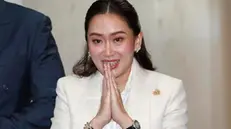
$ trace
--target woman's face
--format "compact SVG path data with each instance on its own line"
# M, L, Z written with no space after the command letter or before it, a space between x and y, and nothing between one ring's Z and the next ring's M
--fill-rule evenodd
M138 36L134 36L133 32L129 27L125 20L121 17L120 16L115 14L108 13L106 14L99 14L93 17L89 24L88 35L87 33L89 51L92 59L98 70L103 74L104 74L103 64L105 63L109 63L111 67L112 72L114 73L115 77L118 77L123 75L130 71L132 62L133 61L134 51L140 48L141 44L142 36L140 33Z

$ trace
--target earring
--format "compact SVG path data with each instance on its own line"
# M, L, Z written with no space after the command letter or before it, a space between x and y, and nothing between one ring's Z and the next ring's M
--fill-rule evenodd
M88 58L89 60L91 56L90 53L91 52L88 52Z
M141 48L139 47L136 51L137 54L139 52Z

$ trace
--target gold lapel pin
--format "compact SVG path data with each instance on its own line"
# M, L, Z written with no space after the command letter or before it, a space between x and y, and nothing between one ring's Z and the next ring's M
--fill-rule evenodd
M159 89L155 89L152 93L154 95L160 95L160 90Z

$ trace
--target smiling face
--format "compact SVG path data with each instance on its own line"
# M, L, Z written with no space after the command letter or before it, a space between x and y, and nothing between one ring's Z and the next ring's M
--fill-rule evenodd
M110 13L106 13L108 14L99 14L93 17L89 24L89 27L87 35L88 45L90 54L93 61L98 70L103 74L104 74L103 65L105 63L110 63L111 69L114 74L115 77L124 76L122 75L129 74L134 55L134 51L140 48L142 37L140 33L138 36L134 36L132 29L130 29L128 25L124 19L118 15Z

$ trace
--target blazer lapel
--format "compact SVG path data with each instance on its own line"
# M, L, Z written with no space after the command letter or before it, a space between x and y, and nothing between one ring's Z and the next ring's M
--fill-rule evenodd
M90 120L97 114L100 104L101 97L102 79L103 78L100 72L97 72L96 74L92 76L86 87L86 88L88 92L84 97L83 95L83 99L85 104L83 107L84 109L82 110L87 112L83 113L84 114L84 118L89 121Z
M142 68L141 68L136 60L134 60L132 71L133 72L131 76L131 84L132 86L130 94L125 107L131 118L134 119L138 120L141 126L141 128L143 128L147 129L151 127L151 122L150 120L152 108L151 110L151 99L153 94L152 93L152 88L156 86L157 85L156 81L153 81L152 79L152 83L148 82L147 77L148 73ZM153 85L151 86L148 85Z

